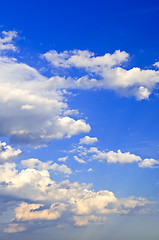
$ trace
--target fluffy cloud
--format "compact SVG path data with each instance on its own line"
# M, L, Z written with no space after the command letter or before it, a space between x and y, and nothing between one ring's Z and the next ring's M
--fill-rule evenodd
M14 46L13 42L13 38L17 37L17 32L15 31L3 31L2 33L3 37L1 38L0 39L0 51L6 50L10 50L15 51L18 49Z
M31 168L23 169L20 171L17 170L15 163L6 163L0 166L0 195L6 198L8 201L16 199L16 204L22 201L21 205L15 207L15 218L4 231L7 232L16 232L26 230L29 225L25 222L34 221L38 221L55 220L61 218L62 214L67 211L66 217L65 221L73 220L76 226L85 226L92 222L99 224L105 221L105 217L109 214L131 214L131 212L141 213L145 213L145 210L153 203L144 198L137 198L133 197L118 199L113 192L107 190L95 191L90 189L91 185L86 185L85 183L79 184L78 182L70 183L68 180L60 182L56 182L52 180L46 166L44 167L41 166L42 170L39 170ZM17 224L14 230L14 225L10 224ZM29 163L32 168L31 162Z
M7 142L0 142L0 163L8 162L18 157L22 152L20 149L15 149L10 146L5 143Z
M149 159L145 158L147 159L145 159L141 162L139 163L139 167L144 168L152 168L159 167L159 161L151 158Z
M108 53L103 56L95 56L95 54L91 52L87 51L73 50L75 51L65 51L62 53L58 53L55 51L49 51L42 56L48 61L55 67L71 68L69 67L84 68L86 71L86 75L74 80L70 78L67 79L61 78L58 79L58 83L56 77L54 77L50 80L54 86L61 88L80 88L84 89L97 88L112 89L123 95L128 96L135 96L139 100L143 99L147 99L159 81L159 71L149 69L145 70L137 67L127 70L120 66L128 60L129 56L126 52L118 50L111 54ZM91 76L94 75L94 78Z
M15 215L17 220L22 220L24 221L40 219L45 220L54 220L59 218L64 210L65 210L66 206L65 204L56 202L56 204L52 204L49 209L40 210L40 206L41 207L45 206L42 204L29 204L25 202L23 202L20 206L15 209Z
M128 152L122 153L121 150L116 151L118 152L111 151L107 152L98 150L97 148L91 147L87 152L88 153L96 153L92 155L92 158L101 161L105 161L108 163L115 163L120 162L118 163L125 164L130 163L137 162L139 167L144 168L154 168L159 166L159 161L151 158L149 159L147 158L143 160L142 159L141 157L134 154L132 154ZM86 152L86 150L84 151Z
M80 139L80 143L78 143L82 145L83 144L90 145L99 141L98 140L96 137L92 137L86 136L85 137Z
M31 158L32 159L22 160L21 163L24 168L28 168L40 170L40 171L45 170L51 170L55 172L58 172L66 174L71 174L72 172L70 168L69 168L65 165L64 164L60 165L56 163L51 162L53 161L43 162L37 159Z
M97 216L111 214L128 214L134 211L142 213L142 211L147 205L154 204L153 202L149 202L147 199L143 198L140 197L136 198L132 196L128 198L118 199L115 196L112 192L105 190L97 192L88 191L80 198L73 198L71 199L71 203L73 206L73 211L74 211L76 215L83 216L89 216L93 214L93 215Z
M121 64L122 62L127 61L127 59L129 56L126 52L118 50L111 54L108 53L103 56L95 57L95 54L91 52L86 50L82 51L81 50L65 51L61 53L56 52L58 51L53 50L43 54L43 57L53 64L54 66L58 67L62 67L66 68L75 67L79 68L80 67L89 68L101 66L110 66L110 67Z
M115 163L120 162L118 163L124 164L136 162L138 162L142 161L141 157L134 154L132 154L129 152L122 153L121 150L116 151L118 152L110 151L100 151L97 147L93 147L87 148L82 146L78 146L78 147L73 149L73 150L71 153L77 152L79 156L83 156L85 159L94 160L98 160L104 162L111 163ZM73 156L76 157L77 159L77 156Z
M76 120L66 115L65 111L69 110L62 92L52 88L47 78L43 76L35 69L23 63L18 63L15 59L11 59L6 57L0 57L0 111L1 112L0 119L0 136L12 137L10 141L25 144L36 145L55 138L72 137L70 136L84 132L90 132L90 126L81 119Z
M75 153L79 156L74 156L74 158L75 160L80 162L81 159L83 163L86 163L86 160L90 161L95 160L97 160L101 162L105 162L109 164L114 164L118 163L123 164L138 163L138 166L142 168L155 168L159 166L159 161L151 158L142 159L141 157L136 155L129 152L121 152L121 150L116 151L118 152L110 151L102 151L100 150L96 147L89 147L91 148L80 146L82 145L77 145L79 146L75 146L73 150L70 151L71 154L75 154ZM84 158L82 159L78 158L80 157Z
M97 154L93 155L93 159L95 159L104 160L108 162L106 163L116 163L118 162L123 164L126 163L130 163L137 162L141 161L141 158L140 157L133 154L128 153L130 152L123 153L119 150L116 152L111 151L107 152L103 152L99 151Z

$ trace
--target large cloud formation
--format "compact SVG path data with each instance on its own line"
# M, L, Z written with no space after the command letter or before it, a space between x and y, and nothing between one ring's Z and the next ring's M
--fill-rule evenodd
M67 180L61 182L57 182L51 179L48 166L43 166L41 170L36 169L31 166L20 171L15 163L5 163L0 166L0 195L8 201L12 201L16 200L16 206L19 201L19 206L15 207L15 217L10 224L22 224L25 226L16 229L22 232L22 228L26 229L30 226L25 221L36 221L40 220L47 221L55 220L61 218L64 212L69 213L67 221L73 221L75 226L83 226L89 224L89 222L104 222L105 217L110 214L130 214L132 210L139 213L146 210L152 203L146 199L140 197L136 198L132 196L128 198L120 199L115 196L113 192L106 190L98 191L96 192L91 189L91 185L86 185L85 183L71 182ZM11 225L4 230L8 232L12 232L12 227L15 225ZM37 162L40 166L40 161ZM24 161L22 163L24 166Z
M2 54L0 57L0 112L1 112L0 119L0 136L11 137L11 141L20 143L36 145L55 138L72 137L70 136L84 132L90 132L90 126L82 119L78 119L76 120L67 115L68 109L70 116L71 111L66 103L66 100L62 92L52 88L49 83L49 79L43 76L35 69L23 63L18 62L16 59L6 57ZM11 44L12 38L16 36L16 32L4 32L6 37L0 40L0 49L6 49L15 50Z

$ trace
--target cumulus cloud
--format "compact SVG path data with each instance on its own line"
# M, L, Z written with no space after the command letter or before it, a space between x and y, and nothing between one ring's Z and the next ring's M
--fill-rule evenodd
M126 163L130 163L137 162L141 161L141 157L135 155L128 152L124 153L121 152L121 150L116 151L118 152L108 151L110 152L104 152L98 151L98 153L94 155L93 154L93 159L95 159L104 160L108 162L106 163L116 163L118 162L122 164Z
M80 143L78 143L82 145L83 144L90 145L94 143L98 142L98 141L97 137L93 137L85 136L84 138L80 138Z
M89 68L101 66L113 66L118 65L127 60L129 56L125 51L122 51L118 50L111 54L108 53L103 56L101 56L95 57L95 54L92 52L86 50L82 51L81 50L65 51L61 53L56 52L58 51L53 50L43 54L43 56L47 61L51 62L54 66L59 67L69 68L74 66L75 67L80 67Z
M147 158L145 159L139 163L139 167L144 168L154 168L159 167L159 161L151 158L149 159Z
M10 50L15 51L18 49L14 46L13 41L13 39L17 37L17 32L15 31L3 31L2 33L3 37L0 38L0 51L6 50Z
M131 212L141 213L145 213L145 210L154 203L144 198L138 197L139 198L131 197L121 199L117 198L113 192L106 190L97 191L91 190L91 185L75 182L71 183L67 180L61 182L53 181L50 176L48 170L39 170L30 168L18 170L15 163L6 163L0 166L0 195L5 196L8 201L15 199L20 202L22 201L21 205L15 207L15 218L11 224L18 224L15 228L15 232L21 231L27 228L26 222L39 220L43 221L60 219L63 213L67 211L65 222L72 218L76 226L85 226L92 222L96 224L102 223L108 214L131 214ZM9 232L13 232L14 225L10 225L3 231ZM25 228L18 228L21 226Z
M23 202L20 206L15 209L15 215L17 220L21 220L26 221L39 219L46 220L54 220L59 218L64 210L65 210L66 206L65 204L56 202L56 204L52 204L49 209L40 210L40 206L41 207L45 206L42 204L29 204L25 202Z
M120 162L118 163L125 164L130 163L137 162L139 167L144 168L154 168L159 166L159 161L151 158L147 158L143 160L142 159L141 157L134 154L128 152L122 153L121 150L116 151L118 152L111 151L107 152L98 150L98 149L93 147L88 150L88 153L96 153L92 155L92 159L95 159L101 161L105 161L108 163L115 163Z
M0 132L0 136L10 137L12 142L25 144L36 145L52 139L67 137L78 134L82 132L90 132L90 126L82 119L78 119L76 120L66 115L65 111L69 109L64 97L62 91L58 91L50 86L48 78L43 76L35 69L23 63L18 63L15 59L11 59L6 57L0 57L0 83L1 87L0 92L0 126L1 124Z
M61 88L80 88L84 89L97 88L112 89L121 94L125 96L135 96L139 100L148 99L153 90L156 86L159 81L159 71L149 69L145 70L138 67L133 68L128 70L120 66L127 61L129 57L129 54L123 51L118 50L111 54L107 53L103 56L97 56L93 53L88 51L75 50L73 51L65 51L62 53L58 53L55 51L49 51L42 56L48 61L55 67L71 68L69 67L84 68L86 71L86 75L74 80L70 78L67 79L63 78L59 78L57 83L57 77L50 78L50 80L54 86ZM91 76L94 75L94 77Z
M71 174L72 172L70 168L69 168L65 165L64 164L60 165L56 163L52 163L54 162L52 161L43 162L38 159L30 158L32 159L23 160L22 159L21 164L24 168L28 168L40 170L40 171L45 170L53 170L51 171L67 174Z
M118 162L122 164L132 163L134 162L138 162L142 161L141 157L136 155L129 152L122 153L121 150L116 151L118 152L110 151L102 151L95 147L86 148L82 146L77 146L79 147L74 148L72 152L73 154L74 152L78 153L79 156L83 156L85 159L94 160L98 160L103 162L112 163L116 163Z
M23 152L19 149L12 148L12 147L6 144L6 142L1 142L0 140L0 162L1 164L5 162L8 162L15 159L16 158Z
M109 164L114 164L118 163L123 164L137 163L139 167L144 168L155 168L159 166L159 161L152 158L149 158L143 159L139 156L136 155L129 152L123 152L120 150L116 151L118 152L112 151L102 151L100 150L96 147L84 147L81 145L77 145L79 146L75 146L73 150L70 151L71 154L75 154L76 153L78 156L73 156L75 160L80 162L80 160L84 161L86 164L86 160L90 161L95 160L97 160L101 162L105 162ZM79 156L84 159L79 159L78 155ZM88 171L92 171L91 167Z
M120 66L127 61L130 56L125 52L117 51L112 54L106 54L103 56L95 56L95 54L88 51L66 51L59 54L55 51L50 51L43 56L56 67L69 68L73 67L82 68L86 71L86 75L79 78L64 77L56 76L48 78L39 73L35 68L3 55L1 50L10 50L17 51L13 43L13 39L17 36L17 32L3 32L3 38L0 38L0 49L1 53L0 60L0 136L9 137L12 143L29 144L27 145L38 146L48 141L65 137L69 138L74 135L81 133L88 133L91 128L83 119L77 119L78 114L78 110L68 108L67 102L66 91L62 88L74 88L83 89L98 88L113 89L118 92L129 95L134 95L139 99L147 99L158 82L158 71L146 70L142 70L138 68L126 70ZM13 148L5 143L0 143L0 163L0 196L4 198L6 202L16 202L15 207L15 217L4 231L9 233L26 231L26 222L53 220L61 219L63 213L67 211L66 220L73 220L76 226L87 226L90 222L99 223L105 221L105 215L110 214L129 214L133 211L136 211L144 209L151 204L147 199L141 198L130 197L122 199L117 198L113 192L106 190L94 191L91 184L72 182L68 180L58 182L53 179L54 173L70 174L73 172L64 164L58 164L51 161L43 162L38 159L32 158L26 160L22 160L19 165L9 162L20 155L21 150ZM109 163L126 163L139 162L142 166L146 165L151 167L158 163L151 160L149 164L147 158L143 162L140 157L128 152L123 153L119 150L116 152L111 151L107 152L92 148L88 149L80 145L77 149L78 154L74 155L74 160L82 164L86 163L85 159L89 154L94 159L105 161ZM80 144L88 145L97 142L99 139L86 136L80 139ZM57 159L66 162L68 156ZM69 116L76 115L76 119ZM88 172L93 170L89 167ZM17 203L20 204L17 208Z

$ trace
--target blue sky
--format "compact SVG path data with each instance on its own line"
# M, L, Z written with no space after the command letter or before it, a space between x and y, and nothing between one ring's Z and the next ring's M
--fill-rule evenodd
M158 44L159 38L158 23L159 1L64 1L23 1L6 1L1 3L0 18L0 169L0 238L5 240L10 239L34 239L45 240L58 239L62 240L71 239L95 239L104 240L107 236L109 240L146 239L156 240L159 235L157 224L158 220L159 178L158 174L159 160L159 131L158 124L159 114L158 110L159 102L158 88L159 84L159 49Z

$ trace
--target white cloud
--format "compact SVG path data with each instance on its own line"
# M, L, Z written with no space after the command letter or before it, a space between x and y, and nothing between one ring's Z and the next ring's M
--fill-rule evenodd
M80 143L78 143L82 145L83 144L90 145L94 143L98 142L98 141L97 137L93 137L85 136L84 138L80 138Z
M2 32L3 38L0 38L0 51L5 50L10 50L15 51L18 49L14 46L13 42L13 38L17 37L17 32L15 31L4 31Z
M67 174L71 174L72 172L70 168L69 168L65 165L64 164L60 165L56 163L51 162L53 161L43 162L37 159L31 158L32 159L22 160L21 163L24 168L28 168L40 170L40 171L45 170L53 170L51 171Z
M93 155L93 159L98 159L103 161L103 160L107 162L108 163L116 163L118 162L122 164L137 162L141 161L142 160L141 157L135 155L128 152L124 153L123 153L119 150L116 152L111 151L107 152L102 152L98 150L97 154Z
M80 157L74 156L74 161L75 159L78 163L83 164L87 163L82 159L78 158Z
M15 215L17 220L21 220L26 221L39 219L44 220L54 220L59 218L64 210L65 210L66 206L65 204L56 202L57 203L52 204L49 209L40 210L40 206L41 207L45 206L42 204L29 204L25 202L23 202L20 206L15 209Z
M60 165L56 163L55 163L51 165L50 169L56 172L60 172L66 174L71 174L72 172L70 168L69 168L65 165L64 164Z
M62 157L58 158L58 161L62 162L66 162L66 161L68 158L68 156L64 156L66 157Z
M69 110L62 92L52 88L50 85L48 78L43 76L35 69L23 63L18 63L15 59L11 59L6 57L0 57L0 111L1 112L0 119L0 136L11 137L11 141L23 144L34 145L38 145L52 139L67 137L84 132L90 132L90 126L82 119L78 119L76 120L70 117L66 116L66 110Z
M5 143L7 142L1 142L0 140L0 163L8 162L12 160L13 160L19 156L22 152L20 149L15 149L10 146Z
M95 54L86 50L82 51L81 50L65 51L61 53L56 52L58 51L53 50L43 54L43 56L47 61L51 62L54 66L59 67L69 68L70 67L81 67L88 68L102 66L113 66L118 65L127 60L129 56L126 52L118 50L111 54L108 53L103 56L95 57Z
M86 192L85 193L81 198L77 198L71 199L71 203L73 204L74 208L74 212L79 215L85 215L95 213L101 214L108 213L109 211L108 207L107 209L108 204L113 202L116 201L117 201L117 199L113 193L109 191L105 190L97 192L88 191Z
M71 154L75 154L75 152L78 156L75 156L74 157L75 160L80 162L82 160L85 164L87 159L88 161L97 160L101 162L105 162L109 164L114 164L118 163L123 164L138 163L138 166L144 168L155 168L159 166L159 161L151 158L149 159L147 158L143 160L141 157L136 155L129 152L121 152L121 150L116 151L118 152L110 151L102 151L100 150L96 147L89 147L91 148L80 146L82 145L77 145L79 146L75 146L73 150L69 151ZM85 160L81 159L78 157L79 155L80 157L82 156Z
M149 159L145 158L147 159L145 159L139 163L139 167L144 168L152 168L159 167L159 161L151 158Z
M51 179L48 170L38 170L29 168L17 171L15 163L5 163L4 165L0 165L0 196L9 196L8 200L24 201L19 206L15 208L15 219L18 223L22 223L26 221L41 220L55 220L61 217L62 213L67 210L67 213L70 213L69 216L71 215L77 226L83 226L88 224L93 221L97 224L101 223L107 214L130 214L131 212L144 213L148 206L154 203L147 200L147 199L139 197L139 198L132 197L119 199L115 196L113 192L107 190L95 191L90 189L91 185L86 185L85 183L79 184L78 182L70 183L68 180L60 182L56 182ZM12 225L4 230L12 233ZM66 217L65 221L70 221Z
M102 190L102 191L95 192L91 191L86 191L82 197L80 198L73 198L71 199L71 203L73 206L73 210L77 216L78 215L84 216L87 215L93 215L91 214L98 216L98 215L117 214L128 214L132 212L130 211L137 211L139 207L143 208L147 205L152 204L154 203L149 202L147 199L139 197L137 198L133 197L133 196L128 198L118 199L115 197L114 193L106 190Z
M156 62L152 65L154 66L158 68L159 68L159 62Z
M24 105L20 108L23 110L30 110L34 108L34 106L30 105Z
M88 172L92 172L93 170L94 169L90 168L89 167Z
M150 69L144 70L137 67L127 70L120 66L127 61L129 56L126 52L118 50L111 54L108 53L103 56L95 56L95 54L88 51L73 50L75 51L65 51L59 54L55 51L49 51L42 56L48 60L53 65L56 67L71 68L69 67L83 68L86 70L87 74L75 80L68 78L69 79L59 78L57 82L57 77L50 78L50 83L51 83L58 88L80 88L84 89L97 88L112 89L121 94L125 96L135 96L138 100L147 99L152 92L156 85L159 81L159 71L152 70ZM96 74L93 79L92 74Z

